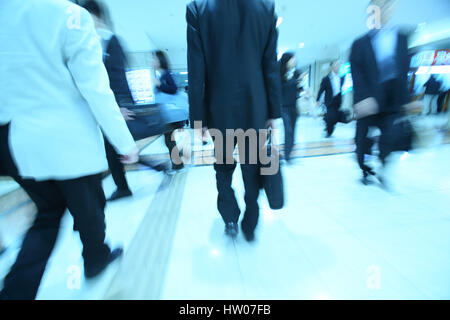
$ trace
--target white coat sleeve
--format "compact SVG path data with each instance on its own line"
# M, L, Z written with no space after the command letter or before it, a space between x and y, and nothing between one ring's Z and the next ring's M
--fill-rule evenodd
M95 29L94 23L89 13L84 9L74 5L70 9L71 14L76 11L79 18L71 22L68 14L68 21L64 28L66 28L65 42L63 48L67 66L79 91L87 102L93 115L104 134L115 148L119 154L125 155L131 153L136 147L134 140L129 131L125 121L116 102L113 92L110 88L109 79L103 61L101 44Z

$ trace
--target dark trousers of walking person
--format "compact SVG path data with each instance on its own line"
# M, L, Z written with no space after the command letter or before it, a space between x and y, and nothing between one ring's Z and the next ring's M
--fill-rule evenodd
M130 191L129 186L126 177L125 172L125 168L123 164L120 160L120 156L114 148L110 143L105 136L105 146L107 159L109 168L114 182L118 190L125 191Z
M376 127L382 132L379 141L379 158L384 166L386 163L386 159L392 151L393 147L392 140L393 142L393 132L394 116L389 114L379 114L360 119L357 121L356 128L356 136L355 140L356 144L356 151L358 164L363 172L364 177L367 177L372 170L369 166L365 165L364 158L366 154L370 154L370 150L373 144L373 140L366 138L370 127Z
M335 129L336 124L339 122L345 122L345 115L340 109L342 102L342 97L340 93L339 95L335 96L327 107L327 111L324 117L325 124L326 126L325 130L327 134L327 137L330 137L333 133Z
M8 126L2 126L0 130L1 163L9 175L17 181L30 197L37 207L36 218L24 238L21 249L16 260L5 279L3 289L0 293L0 299L11 299L15 300L30 299L35 299L48 261L53 249L59 232L61 219L67 208L70 212L78 228L83 247L82 255L84 260L84 273L95 273L106 265L111 251L109 246L105 244L105 231L104 208L106 202L101 183L102 178L100 174L82 177L77 179L65 180L55 180L39 181L23 179L18 176L17 169L12 159L8 145Z
M356 135L355 139L356 147L357 160L365 178L373 170L364 163L364 155L369 153L373 142L372 140L367 138L367 135L370 127L376 127L382 132L379 141L379 157L384 167L386 164L386 159L394 149L395 141L396 140L394 122L398 115L398 96L395 91L396 86L394 84L392 80L382 85L383 95L379 102L380 113L357 120L356 129Z
M288 162L291 158L291 154L295 143L295 133L298 114L295 105L293 106L284 106L282 109L282 116L284 127L284 136L285 138L284 151L285 158Z
M177 170L182 169L184 166L183 162L179 163L181 160L181 155L176 143L177 142L172 139L174 133L178 128L182 128L184 124L183 122L175 123L176 129L172 130L171 131L164 134L165 138L165 143L169 151L169 155L171 160L172 165L172 169ZM179 161L175 161L174 157L179 159Z
M231 160L233 157L231 153L226 153L226 142L222 148L218 147L215 140L215 155L217 162L220 158L221 163L216 163L214 167L216 174L216 181L218 193L217 206L225 224L232 222L237 223L239 219L241 211L238 205L232 185L232 177L237 165ZM241 223L242 228L245 233L252 233L255 229L257 225L259 217L259 211L258 198L262 184L260 171L261 167L258 161L254 164L250 163L248 139L245 148L245 163L240 163L245 191L244 197L246 206L244 217ZM236 140L233 145L236 146ZM229 137L227 139L233 139Z

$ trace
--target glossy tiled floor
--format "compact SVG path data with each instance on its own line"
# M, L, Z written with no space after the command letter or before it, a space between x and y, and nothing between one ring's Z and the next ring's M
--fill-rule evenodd
M151 276L160 278L159 291L132 297L144 299L450 299L450 169L450 145L436 145L432 148L393 156L388 172L390 191L383 190L376 184L365 187L359 183L360 174L353 154L297 159L293 165L283 167L287 203L283 210L272 213L263 194L260 198L261 214L256 243L247 244L241 234L235 242L223 236L223 223L216 208L215 178L213 168L208 166L190 168L185 174L182 195L174 192L172 202L179 202L179 211L165 214L177 216L175 223L162 225L158 233L142 232L146 230L156 230L152 217L164 176L151 171L139 171L126 173L135 197L107 205L107 235L110 243L124 245L126 255L96 280L87 282L82 277L81 246L78 235L72 231L72 221L69 215L64 218L58 243L45 274L38 299L101 299L112 296L106 294L112 283L126 285L129 275L152 285L147 279ZM322 125L312 119L304 119L299 127L297 142L322 140ZM21 240L17 239L8 239L9 249L0 259L0 280L16 255ZM233 183L241 208L245 208L243 201L243 186L238 168ZM148 244L157 241L156 237L167 237L163 251L147 252ZM339 126L335 136L342 139L352 138L354 128ZM160 141L148 148L147 153L159 153L165 149ZM113 190L111 177L105 179L105 192L108 196ZM0 217L0 228L11 227L11 220ZM142 257L136 258L136 248L142 245ZM123 271L123 264L132 267Z
M162 298L169 299L213 299L322 299L429 299L450 298L450 277L448 273L450 266L450 241L448 235L450 231L450 171L446 159L450 159L450 147L443 147L422 153L412 154L398 161L390 170L391 192L387 192L376 186L364 187L358 183L359 173L355 166L353 155L347 155L304 159L298 160L296 165L284 168L287 196L287 207L276 213L268 209L265 199L261 199L262 213L256 243L250 245L241 237L234 243L223 236L223 226L215 208L214 174L211 167L191 169L186 185L194 184L199 192L185 196L175 237L173 250ZM237 174L233 183L243 208L242 185Z

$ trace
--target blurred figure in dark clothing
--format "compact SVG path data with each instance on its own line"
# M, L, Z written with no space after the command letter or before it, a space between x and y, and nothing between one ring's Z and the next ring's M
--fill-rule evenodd
M134 112L128 108L134 105L134 101L130 90L126 76L126 57L118 38L111 30L107 22L107 11L105 7L95 0L89 0L84 3L83 7L90 13L95 22L96 30L101 42L103 50L103 59L108 75L110 82L110 87L113 92L122 114L127 123L134 120ZM126 177L125 168L121 161L119 156L106 137L104 137L107 157L109 167L114 182L117 188L107 201L113 201L132 196ZM166 170L166 164L156 163L140 158L139 163L158 171Z
M282 96L282 115L284 126L284 135L285 139L284 152L285 159L288 163L291 158L291 154L295 141L295 133L297 118L298 118L297 105L298 92L297 83L299 75L295 68L297 63L294 53L284 53L280 61L281 66Z
M395 0L372 0L370 4L377 6L381 9L381 29L374 29L355 41L352 46L350 59L352 72L354 91L354 110L357 121L356 136L356 150L358 163L363 172L363 184L369 183L368 176L376 174L372 169L364 163L364 156L367 152L372 141L366 137L370 127L378 127L381 132L379 143L379 156L384 168L386 164L386 158L394 149L396 135L394 123L402 109L402 106L411 102L407 86L407 75L409 68L409 59L407 47L407 36L403 34L395 27L387 25L395 7ZM378 177L381 183L385 185L385 176L381 173Z
M281 82L279 65L277 59L277 42L278 36L274 3L266 0L197 0L190 3L187 8L187 25L190 117L192 125L201 120L204 132L209 128L221 133L225 145L228 140L242 149L247 149L249 143L237 143L234 135L227 135L227 129L258 130L272 126L273 120L281 116ZM232 161L233 157L232 150L225 150L215 138L215 155L217 162L215 166L218 194L218 208L226 225L225 231L228 236L235 237L238 231L237 224L241 213L232 186L232 176L237 164ZM246 210L241 225L243 233L247 241L254 241L254 232L258 222L259 212L258 198L262 180L260 163L252 164L247 161L240 164L244 182Z
M328 139L334 133L335 127L338 122L347 122L345 114L340 110L342 103L342 98L341 89L344 82L344 79L339 76L340 65L340 61L336 60L330 64L330 71L328 75L322 79L319 91L317 97L317 107L320 103L319 101L321 98L322 94L325 94L325 98L324 102L327 109L324 119L326 126L326 135Z
M133 98L127 82L125 70L126 60L124 52L116 35L111 31L106 22L106 9L96 1L90 0L84 3L83 6L91 15L94 20L97 33L100 38L103 50L103 58L110 82L110 86L113 92L122 114L127 122L133 119L133 112L123 105L133 105ZM107 201L112 201L131 196L132 194L127 181L125 173L125 168L118 154L105 136L105 145L108 163L112 177L117 188Z
M169 64L168 59L166 55L163 51L157 51L153 52L153 66L155 70L156 75L155 82L155 86L158 91L168 94L176 94L178 89L176 84L170 72ZM165 143L168 149L172 164L172 169L167 171L168 174L173 174L183 169L185 164L181 163L179 164L174 162L172 155L174 154L178 155L178 159L181 159L179 150L177 146L176 141L173 141L173 135L176 130L184 127L184 122L174 123L175 128L172 131L165 133Z
M166 55L163 51L158 50L153 53L153 66L155 69L156 74L155 85L157 90L169 94L177 94L177 86L170 72L168 59Z
M438 103L437 101L439 96L442 83L437 80L435 76L435 75L432 74L429 79L424 85L425 88L424 103L423 115L434 114L438 113Z

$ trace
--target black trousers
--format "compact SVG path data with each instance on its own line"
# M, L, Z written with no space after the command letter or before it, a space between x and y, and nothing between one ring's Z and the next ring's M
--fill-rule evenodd
M298 115L295 106L291 106L287 107L282 107L282 116L284 127L284 132L285 140L284 149L285 159L290 161L290 157L295 141L295 132L297 120Z
M84 270L92 270L104 265L109 257L110 249L105 243L105 223L104 210L106 201L102 187L102 179L101 174L82 177L77 179L57 181L58 180L38 181L20 178L17 174L17 170L11 158L8 146L8 130L3 127L0 131L0 138L2 166L8 168L7 174L12 176L27 193L36 205L38 211L34 222L26 234L20 251L14 263L4 281L4 287L0 297L10 299L34 299L36 295L49 258L54 247L59 231L61 219L67 208L70 212L78 228L83 247L82 255L84 259Z
M239 219L241 211L238 205L232 186L232 177L237 163L227 164L226 159L231 159L232 155L226 153L226 150L218 147L215 140L215 154L216 160L220 160L222 164L216 163L214 167L216 174L216 179L218 194L217 205L220 213L225 223L233 222L237 223ZM259 211L258 198L262 185L262 181L260 173L261 167L258 160L256 164L251 164L250 161L248 141L244 147L246 152L245 163L240 164L242 173L245 191L244 197L246 206L245 213L242 222L242 227L245 232L253 232L257 225L259 217ZM233 146L236 146L236 139ZM226 142L224 142L224 147L226 146Z
M355 137L357 160L359 165L363 172L364 176L368 176L368 172L371 168L364 164L364 158L365 154L369 154L373 143L373 141L367 137L368 132L370 127L377 127L382 132L379 141L379 158L384 166L386 163L386 159L393 150L394 148L394 122L395 116L390 114L378 114L360 119L357 121L356 128L356 139Z
M116 151L109 141L104 136L106 153L109 168L111 172L112 178L118 189L123 190L129 190L129 186L126 179L125 168L123 164L120 160L120 155Z
M380 113L375 115L369 116L358 120L356 126L356 134L355 138L357 159L359 165L363 172L364 177L368 175L368 172L371 168L364 164L364 155L369 153L373 141L367 137L368 132L370 127L376 127L380 129L381 133L379 141L379 157L383 165L385 165L387 157L395 150L395 143L398 137L395 131L394 121L400 116L401 97L395 89L399 87L396 83L400 80L394 79L381 84L381 94L378 103L380 107Z
M179 122L174 124L174 129L164 134L165 138L165 143L169 151L169 155L171 160L173 170L174 169L180 169L184 167L183 163L177 164L174 162L173 155L176 155L177 157L181 157L181 155L175 141L172 141L172 136L174 132L178 129L183 127L184 126L184 122Z
M324 117L324 119L326 127L325 131L326 131L328 136L332 135L335 129L335 127L338 122L342 122L344 123L347 121L346 116L344 112L340 110L342 103L342 98L341 94L338 95L332 98L331 102L327 106L327 112Z

